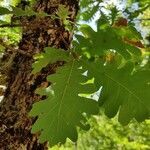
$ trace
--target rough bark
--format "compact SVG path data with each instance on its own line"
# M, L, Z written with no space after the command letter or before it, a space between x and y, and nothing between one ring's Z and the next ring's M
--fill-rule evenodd
M42 51L44 47L51 46L58 48L62 48L66 50L70 47L70 43L72 39L72 33L65 30L58 19L52 20L50 17L38 18L34 16L32 17L21 17L21 23L29 26L23 27L23 33L21 42L19 44L19 49L23 50L26 53L21 53L18 51L13 59L12 65L9 72L8 76L8 80L7 89L5 93L4 98L0 105L0 150L47 150L47 143L41 144L38 141L38 135L34 135L30 133L31 126L34 122L36 118L29 118L28 113L32 109L32 104L38 101L43 98L34 93L36 88L42 86L47 86L48 84L46 81L46 76L55 72L55 68L59 65L59 63L50 65L45 68L39 73L35 75L31 75L33 59L33 55ZM34 9L36 11L43 11L49 14L55 14L59 4L63 4L69 7L70 15L70 20L74 22L77 13L78 7L78 1L66 0L40 0L35 4Z

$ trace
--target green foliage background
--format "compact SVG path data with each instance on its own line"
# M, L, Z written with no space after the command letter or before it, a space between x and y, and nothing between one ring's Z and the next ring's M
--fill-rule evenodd
M128 126L123 126L117 121L117 117L110 119L106 117L102 112L99 116L93 116L89 121L91 125L91 129L86 133L80 130L79 133L79 137L77 143L73 143L69 140L68 139L66 144L62 146L56 146L52 148L49 149L51 150L73 150L77 148L77 149L82 150L149 150L150 148L150 120L147 120L142 123L139 123L134 120L127 125Z

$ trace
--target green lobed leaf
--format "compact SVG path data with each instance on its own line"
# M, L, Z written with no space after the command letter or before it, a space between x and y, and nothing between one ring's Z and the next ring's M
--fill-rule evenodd
M88 129L89 127L86 122L86 118L84 117L83 113L90 114L97 114L98 112L98 106L96 101L82 97L77 96L81 93L87 93L95 92L96 89L92 83L86 84L82 84L87 81L87 77L86 77L82 75L83 71L83 70L79 69L81 65L80 62L74 60L69 63L65 64L65 66L59 68L59 69L56 73L56 74L51 75L47 78L49 82L53 82L51 88L53 89L54 93L53 95L52 92L43 92L43 89L39 90L38 89L38 93L44 94L45 93L47 95L47 99L36 103L34 104L32 109L30 113L30 115L34 116L38 116L38 118L34 125L32 127L32 132L35 133L40 131L40 135L39 139L41 143L42 142L49 141L50 145L51 146L52 146L58 143L64 143L67 137L71 139L74 143L77 139L77 134L76 127L78 126L82 128L83 129Z
M37 54L34 56L36 60L34 64L33 62L32 68L33 67L32 73L34 74L38 72L43 68L47 66L49 64L51 64L57 61L68 61L70 59L69 54L69 52L67 51L61 50L63 49L58 49L51 47L48 47L44 48L44 50L45 52L38 54Z
M102 55L104 54L106 50L112 49L117 51L120 54L126 59L130 59L131 57L131 55L135 55L140 56L141 54L140 48L136 46L130 44L124 41L124 38L126 38L130 37L130 39L136 39L135 38L135 36L138 40L139 34L138 32L135 32L135 29L127 27L117 28L111 27L108 23L104 17L97 22L97 31L95 31L88 25L82 25L80 29L83 35L76 35L76 38L78 42L75 42L75 46L78 50L81 53L86 51L92 55L90 56L98 55ZM135 34L132 34L132 38L131 37L131 32Z
M99 101L100 105L105 108L105 112L107 116L112 117L114 117L117 113L119 109L119 120L121 123L126 125L130 120L134 118L138 121L142 121L145 119L149 118L150 114L150 100L149 102L150 94L150 70L144 70L138 71L133 73L133 65L132 63L128 63L123 67L119 69L118 70L118 66L115 63L103 65L102 63L98 62L90 62L92 63L87 63L88 65L88 71L89 71L88 75L95 78L95 83L97 87L103 86L102 87L102 89Z

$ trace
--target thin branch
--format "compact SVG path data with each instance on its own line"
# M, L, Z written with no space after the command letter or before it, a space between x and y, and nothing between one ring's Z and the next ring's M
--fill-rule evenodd
M30 28L35 27L35 24L27 24L23 23L25 24L4 24L0 25L0 28L4 28L7 27L11 28L20 27L29 27ZM57 30L61 28L59 27L54 27L48 26L49 29L52 29Z
M143 21L150 20L150 18L135 18L135 20Z
M0 24L0 28L11 27L21 27L23 25L19 24L2 24L1 26Z

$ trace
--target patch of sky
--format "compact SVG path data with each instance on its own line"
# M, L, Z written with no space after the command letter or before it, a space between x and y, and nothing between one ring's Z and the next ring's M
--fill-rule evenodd
M121 12L122 12L121 14L123 17L128 19L129 15L129 14L126 13L125 10L127 7L127 0L104 0L100 5L100 9L104 14L109 15L110 15L111 11L108 9L106 9L110 6L114 6ZM148 29L147 27L143 27L141 24L140 18L134 18L132 22L134 23L135 27L141 34L144 39L146 37L149 32L150 34L150 28ZM93 19L87 22L85 21L81 21L78 23L82 24L86 24L90 25L93 29L94 30L96 31L97 29L96 25L96 21L98 20L100 16L100 12L98 11L95 15ZM128 11L132 13L137 10L139 9L139 4L140 3L137 2L133 3L129 8L128 6Z

